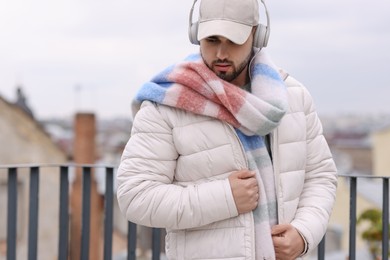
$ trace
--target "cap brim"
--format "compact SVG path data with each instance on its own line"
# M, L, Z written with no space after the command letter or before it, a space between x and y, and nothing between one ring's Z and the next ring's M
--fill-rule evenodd
M252 30L253 26L249 25L242 24L230 21L224 20L212 20L208 21L204 21L199 23L198 33L197 37L199 41L208 37L215 36L222 36L230 40L235 43L240 45L244 44L247 40Z

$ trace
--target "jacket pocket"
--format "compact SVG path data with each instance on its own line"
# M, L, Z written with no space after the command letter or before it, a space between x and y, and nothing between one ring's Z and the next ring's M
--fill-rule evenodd
M232 227L228 228L223 228L187 231L185 233L185 242L184 259L245 259L246 250L245 246L245 242L247 238L245 233L246 229L245 227Z

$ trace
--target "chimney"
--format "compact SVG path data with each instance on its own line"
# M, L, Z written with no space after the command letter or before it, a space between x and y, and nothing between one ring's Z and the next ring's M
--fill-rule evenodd
M74 142L74 162L77 164L94 164L96 159L96 146L95 142L96 132L96 124L95 115L92 113L77 113L75 117L74 126L75 135ZM70 259L80 259L81 252L82 204L82 181L83 183L82 169L77 167L76 170L76 176L71 188L71 212L70 235ZM90 232L89 237L90 241L89 248L89 259L101 259L102 254L101 247L102 249L101 229L102 225L103 199L97 192L97 184L92 175L91 177L91 202L90 209L91 214L90 223Z

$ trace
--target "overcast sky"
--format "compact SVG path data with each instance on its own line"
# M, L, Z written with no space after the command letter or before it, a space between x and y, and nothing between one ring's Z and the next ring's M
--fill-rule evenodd
M192 52L198 51L198 47L190 44L188 40L188 14L193 2L189 0L147 0L143 1L123 0L0 0L0 95L10 101L15 101L16 86L21 85L33 111L39 119L54 117L69 117L76 111L95 111L99 117L131 116L130 103L140 85L165 67L182 59ZM305 85L313 95L319 114L358 113L390 113L390 1L380 0L363 1L359 0L268 0L267 4L271 18L271 35L267 50L277 65L284 68ZM264 18L263 8L259 14Z

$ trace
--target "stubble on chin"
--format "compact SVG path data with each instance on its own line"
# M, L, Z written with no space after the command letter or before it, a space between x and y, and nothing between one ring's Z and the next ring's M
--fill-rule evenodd
M214 60L210 65L204 58L202 52L200 53L204 63L205 63L208 68L216 74L219 78L228 82L231 82L239 76L244 69L248 66L251 59L253 55L253 49L250 53L241 64L240 63L238 67L235 66L234 62L227 60L222 61L218 60ZM217 62L222 62L229 63L233 69L233 71L229 73L227 72L219 72L214 70L213 68L215 63L219 63Z

